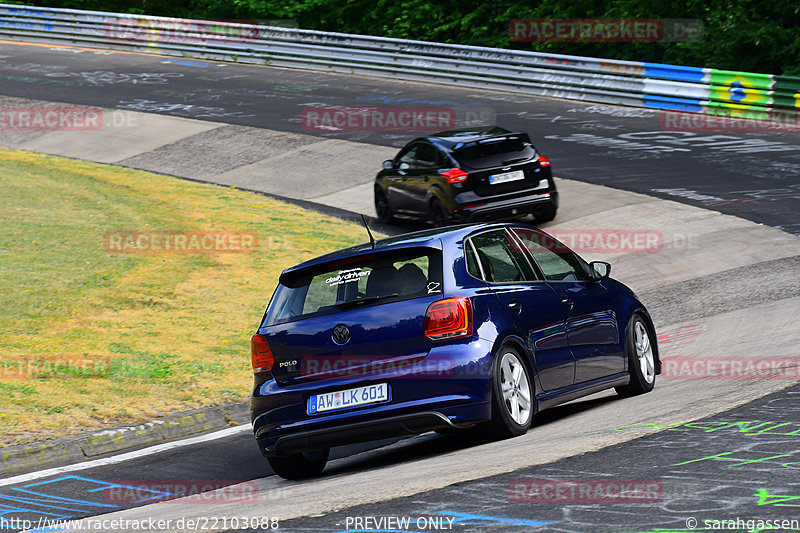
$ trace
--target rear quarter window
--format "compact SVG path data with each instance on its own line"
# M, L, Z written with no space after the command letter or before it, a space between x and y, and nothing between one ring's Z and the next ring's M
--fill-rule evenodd
M504 283L524 281L534 279L535 276L524 256L514 243L510 241L508 233L504 230L495 230L478 234L469 238L465 247L468 272L475 277L491 283ZM477 256L472 251L473 246Z

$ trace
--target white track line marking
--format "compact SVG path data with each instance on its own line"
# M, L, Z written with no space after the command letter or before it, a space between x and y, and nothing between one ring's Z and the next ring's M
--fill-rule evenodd
M119 463L141 457L173 449L228 437L251 429L251 425L244 425L231 427L208 434L177 441L165 443L138 450L104 458L23 474L0 480L0 486L4 486L21 483L70 472L78 471L96 467Z

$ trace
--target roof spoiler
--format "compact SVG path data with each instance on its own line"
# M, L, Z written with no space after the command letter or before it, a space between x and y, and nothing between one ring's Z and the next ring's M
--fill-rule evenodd
M481 138L473 141L457 143L453 148L453 151L463 150L463 149L482 144L486 144L494 142L499 142L504 140L521 139L526 143L531 144L530 136L525 132L508 132L510 133L505 133Z

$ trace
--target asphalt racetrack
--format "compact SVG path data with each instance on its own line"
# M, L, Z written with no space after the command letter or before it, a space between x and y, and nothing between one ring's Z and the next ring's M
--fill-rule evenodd
M513 94L286 69L250 66L123 53L86 51L81 49L1 43L0 48L0 93L9 96L162 114L389 146L401 146L409 140L409 132L309 130L317 122L302 121L303 113L329 106L352 108L383 106L398 108L434 107L451 112L459 123L496 124L529 132L540 151L556 162L558 176L667 198L724 212L800 235L800 188L800 131L727 131L714 123L692 121L654 110L597 105Z

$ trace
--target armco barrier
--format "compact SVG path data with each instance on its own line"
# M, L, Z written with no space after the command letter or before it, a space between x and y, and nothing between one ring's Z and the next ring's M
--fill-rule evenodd
M766 118L771 114L797 114L800 107L800 78L653 63L626 61L385 38L245 24L0 4L0 39L105 48L175 56L259 64L357 74L515 92L587 101L709 114Z

